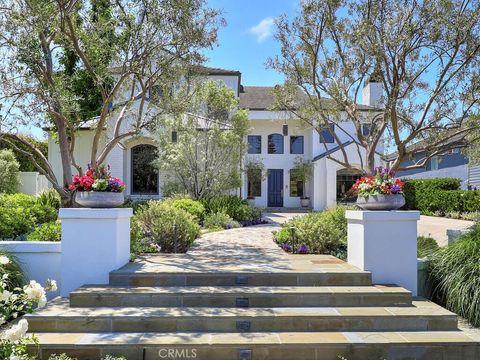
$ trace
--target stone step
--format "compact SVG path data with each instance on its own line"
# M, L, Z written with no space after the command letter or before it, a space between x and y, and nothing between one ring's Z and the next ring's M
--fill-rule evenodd
M329 306L394 306L411 305L411 292L401 287L380 285L373 286L345 287L338 286L334 287L223 287L138 287L90 286L86 285L70 293L70 307L124 307L141 306L164 307L306 307Z
M67 299L62 299L54 302L30 315L26 315L30 331L35 332L183 332L260 332L264 331L287 332L332 331L423 331L457 330L457 319L456 315L428 301L414 301L411 307L330 307L308 308L168 308L142 307L106 308L69 308Z
M99 359L105 355L123 356L130 360L150 360L162 358L207 360L270 360L338 360L340 355L349 360L383 359L394 360L406 359L429 360L480 359L480 348L474 340L460 331L434 331L432 332L346 332L268 333L70 333L37 333L40 346L33 345L28 349L32 355L38 353L40 360L48 359L49 355L64 353L79 360L90 359Z
M273 272L253 273L223 272L185 273L187 272L173 273L141 272L132 273L119 271L115 271L110 274L110 285L119 286L366 286L371 285L371 273L363 271L341 271L317 272L313 273L309 272Z

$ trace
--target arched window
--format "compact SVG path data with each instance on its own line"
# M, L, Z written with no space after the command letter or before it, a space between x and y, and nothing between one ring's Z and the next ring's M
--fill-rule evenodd
M283 135L279 134L270 134L268 137L268 153L271 154L283 154L284 152L284 139Z
M157 195L159 191L158 174L158 170L153 166L152 162L158 159L158 150L154 145L142 144L136 146L131 149L131 193L134 194Z

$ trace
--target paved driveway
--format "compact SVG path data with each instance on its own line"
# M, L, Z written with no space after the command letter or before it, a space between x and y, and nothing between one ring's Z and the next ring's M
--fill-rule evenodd
M469 221L453 219L439 217L427 216L422 215L420 220L418 223L418 236L426 236L434 238L440 246L446 246L448 242L447 229L454 229L459 230L468 228L474 224L473 222ZM306 213L271 212L273 213L265 213L264 217L269 220L276 223L281 224L294 217L303 215Z

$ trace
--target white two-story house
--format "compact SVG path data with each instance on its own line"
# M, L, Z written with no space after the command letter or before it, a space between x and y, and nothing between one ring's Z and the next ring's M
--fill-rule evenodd
M344 169L336 162L328 158L338 156L339 144L335 143L330 131L335 131L347 151L350 164L360 166L359 152L354 139L354 125L345 121L339 130L333 123L330 129L326 129L320 134L314 129L293 118L289 111L271 111L274 99L271 87L241 85L241 72L215 68L206 68L206 78L224 83L238 95L240 108L249 109L250 133L247 137L248 151L247 157L262 162L267 174L261 182L249 186L247 176L243 175L243 186L235 191L244 198L251 196L255 197L255 205L265 207L279 207L293 208L300 207L300 197L309 196L311 207L317 211L335 205L338 198L342 197L351 186L359 174ZM123 178L127 185L126 196L134 198L162 198L162 189L166 176L150 165L157 153L153 136L146 135L125 140L108 155L106 163L110 164L112 175ZM75 157L78 164L86 164L89 160L90 153L89 149L95 132L86 124L80 131L76 141ZM359 105L360 110L373 113L382 93L380 84L368 82L363 90L363 104ZM290 172L297 156L313 162L313 175L306 185L296 180ZM60 156L58 146L54 140L50 138L48 152L50 161L58 178L61 178ZM380 155L384 149L379 146L377 162L381 163ZM108 137L108 131L105 132L105 142Z

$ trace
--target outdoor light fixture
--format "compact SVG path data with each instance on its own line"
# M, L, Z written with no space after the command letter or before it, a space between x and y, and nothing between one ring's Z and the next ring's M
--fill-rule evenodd
M177 141L177 131L172 131L171 135L171 139L173 143L176 143Z

